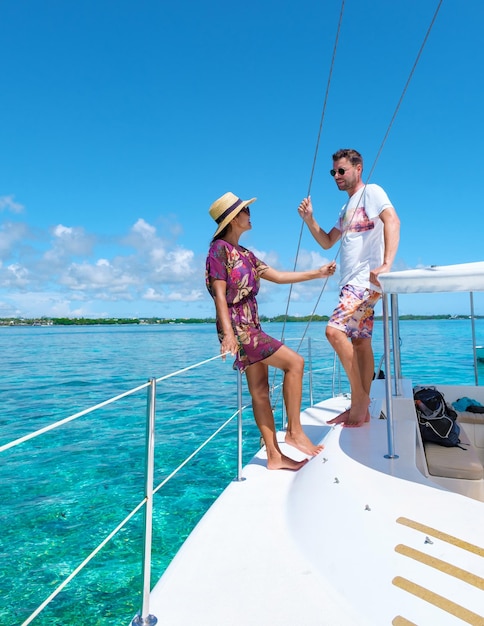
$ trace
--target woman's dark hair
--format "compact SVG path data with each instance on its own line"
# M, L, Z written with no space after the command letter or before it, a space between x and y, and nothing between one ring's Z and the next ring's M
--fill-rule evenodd
M222 231L221 231L215 236L213 238L210 245L212 244L219 239L224 239L224 238L228 231L229 230L230 222L228 223Z

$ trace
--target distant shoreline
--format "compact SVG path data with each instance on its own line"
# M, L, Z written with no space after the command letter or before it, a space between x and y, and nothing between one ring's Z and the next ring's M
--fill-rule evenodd
M106 325L157 325L180 324L215 324L215 318L159 318L155 317L145 318L70 318L63 317L57 318L41 317L43 318L0 318L0 326L83 326ZM280 315L272 317L264 316L260 317L262 323L279 322L327 322L329 317L317 315L311 316L286 316ZM400 315L399 320L453 320L457 319L464 320L469 319L470 315L456 315L440 314L438 315ZM475 315L474 319L484 319L483 315ZM375 320L381 320L383 316L376 316Z

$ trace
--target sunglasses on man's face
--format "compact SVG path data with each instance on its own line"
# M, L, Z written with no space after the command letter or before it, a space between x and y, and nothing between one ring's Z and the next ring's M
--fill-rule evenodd
M343 168L339 168L336 170L332 169L330 170L330 174L333 178L337 173L341 176L343 176L349 169L348 167L346 170Z
M242 208L240 212L246 213L249 217L250 215L250 210L248 206L247 206L243 208Z

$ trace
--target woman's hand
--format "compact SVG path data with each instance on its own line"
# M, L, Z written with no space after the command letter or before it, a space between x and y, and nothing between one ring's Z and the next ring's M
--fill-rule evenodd
M234 332L229 332L224 335L221 345L221 354L225 354L229 352L234 356L237 352L239 347ZM221 357L225 362L225 356Z
M334 275L334 274L336 270L336 263L337 262L333 261L320 267L319 271L321 272L321 276L324 277L330 276Z

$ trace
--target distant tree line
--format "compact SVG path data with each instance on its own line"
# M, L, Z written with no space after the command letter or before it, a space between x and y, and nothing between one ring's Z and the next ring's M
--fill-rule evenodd
M154 325L177 324L215 323L215 318L160 318L156 317L142 318L97 318L43 317L41 318L0 318L0 326L83 326L106 325ZM327 322L330 317L317 315L297 316L289 316L279 315L274 317L260 316L261 323L278 322ZM450 315L446 314L432 315L415 315L400 315L400 320L435 320L458 319L469 319L470 315ZM483 319L484 316L476 315L475 319ZM376 320L381 320L383 316L376 316Z

